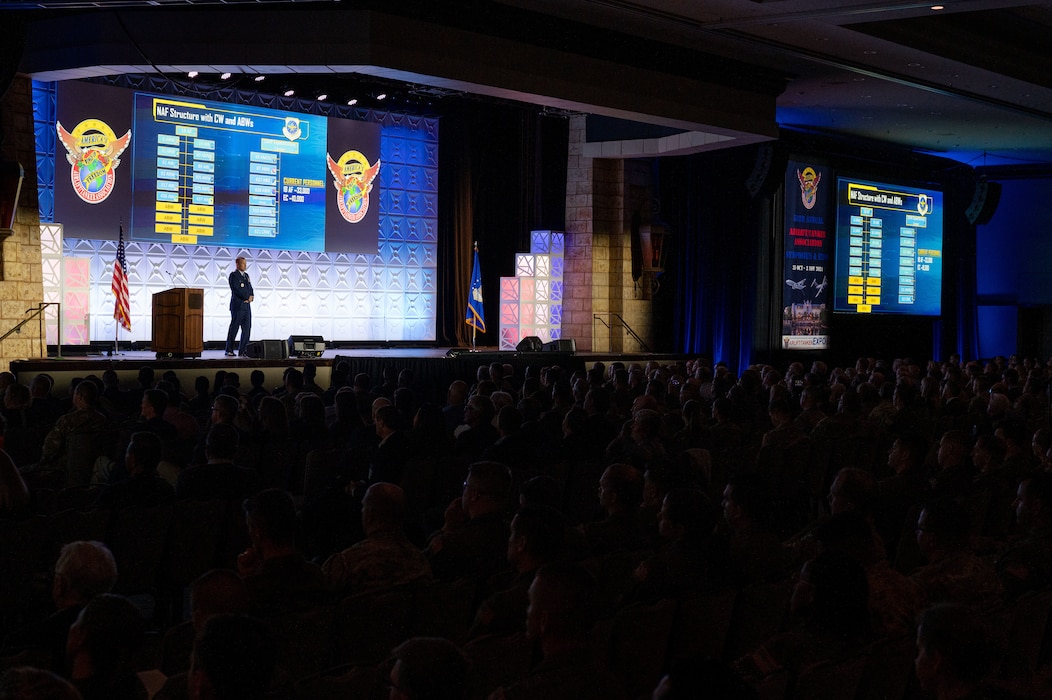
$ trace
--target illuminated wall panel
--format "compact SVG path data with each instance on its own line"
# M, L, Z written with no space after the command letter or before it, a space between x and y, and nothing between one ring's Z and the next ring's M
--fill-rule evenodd
M499 341L501 350L514 350L521 339L530 336L536 336L543 342L559 339L561 335L564 261L563 257L564 233L544 230L530 232L531 249L530 253L517 253L515 259L516 278L501 277L501 304Z

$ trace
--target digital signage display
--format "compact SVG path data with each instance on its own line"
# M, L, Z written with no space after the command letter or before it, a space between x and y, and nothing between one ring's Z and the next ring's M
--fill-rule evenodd
M68 82L57 85L57 134L71 169L68 181L56 176L55 216L72 238L114 238L119 218L131 240L197 245L376 254L379 226L380 125L376 124L196 99L147 93L86 83Z
M829 314L831 263L831 224L834 196L832 169L825 165L805 160L791 160L787 166L785 177L785 209L783 241L781 339L783 350L827 350L830 344Z
M938 316L941 312L943 250L943 193L939 190L840 177L838 181L836 225L834 311L842 313Z

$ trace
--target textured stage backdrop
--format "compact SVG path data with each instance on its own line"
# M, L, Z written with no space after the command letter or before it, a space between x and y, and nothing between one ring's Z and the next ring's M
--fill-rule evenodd
M205 290L204 340L224 340L229 322L227 278L236 256L245 254L258 301L253 306L253 338L284 338L293 334L319 335L331 340L376 341L433 341L436 337L437 258L438 118L348 108L232 90L208 98L267 107L373 121L381 124L380 224L378 254L362 255L226 248L126 241L132 332L120 331L120 340L149 340L151 335L151 294L173 287L199 287ZM55 84L33 83L45 301L62 301L64 343L73 345L115 338L114 299L110 288L117 242L81 239L54 220L54 194L56 167ZM57 320L54 315L48 319L48 343L57 342ZM163 93L164 81L132 86Z

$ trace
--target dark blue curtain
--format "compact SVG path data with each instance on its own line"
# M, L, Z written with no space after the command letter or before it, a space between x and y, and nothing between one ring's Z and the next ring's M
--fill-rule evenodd
M756 291L759 224L756 209L743 184L753 161L741 148L717 154L661 159L661 187L662 213L674 232L674 246L668 258L670 270L675 276L676 298L672 305L672 328L673 344L677 352L710 357L715 362L724 361L738 374L752 362L754 320L757 306Z

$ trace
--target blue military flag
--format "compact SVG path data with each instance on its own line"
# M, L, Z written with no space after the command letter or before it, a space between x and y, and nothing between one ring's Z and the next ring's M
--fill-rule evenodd
M466 313L466 323L481 332L486 332L483 301L482 282L477 244L474 249L474 262Z

